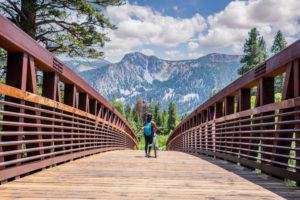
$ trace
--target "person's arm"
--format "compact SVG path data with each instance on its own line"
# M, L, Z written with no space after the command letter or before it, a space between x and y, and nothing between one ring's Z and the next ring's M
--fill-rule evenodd
M160 130L164 128L161 127L157 127L155 123L155 122L152 121L152 125L156 130Z

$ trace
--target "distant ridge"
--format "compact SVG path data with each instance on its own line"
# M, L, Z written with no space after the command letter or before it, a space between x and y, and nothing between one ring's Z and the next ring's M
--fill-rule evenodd
M160 102L162 109L167 109L169 101L173 101L178 105L178 109L180 114L186 113L192 110L198 106L208 98L210 93L213 89L221 89L230 83L231 79L235 79L238 77L237 70L241 66L240 61L241 55L231 55L214 53L203 56L197 59L174 61L160 59L154 56L148 56L138 52L134 52L125 55L121 61L117 63L111 63L101 60L87 62L78 60L66 61L67 64L97 90L102 94L110 99L113 93L121 100L132 105L136 103L137 98L149 99L150 96L154 102Z

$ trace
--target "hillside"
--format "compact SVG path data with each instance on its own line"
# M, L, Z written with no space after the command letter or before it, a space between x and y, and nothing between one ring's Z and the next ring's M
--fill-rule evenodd
M75 71L97 90L103 95L109 98L114 94L125 103L135 104L137 98L149 99L150 96L156 102L160 102L163 109L167 109L169 101L173 101L177 104L180 115L190 111L198 106L208 98L211 90L216 89L220 89L229 84L232 79L236 79L239 75L235 72L241 66L240 62L240 56L236 55L215 54L211 54L195 59L191 60L173 61L163 60L153 56L148 56L137 52L125 55L123 59L118 63L113 64L105 61L92 61L88 62L75 60L64 62Z

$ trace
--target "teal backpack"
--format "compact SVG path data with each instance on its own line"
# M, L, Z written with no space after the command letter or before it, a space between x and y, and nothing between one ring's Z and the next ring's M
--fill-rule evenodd
M146 136L150 136L152 133L152 129L151 125L152 121L148 122L146 122L144 128L144 133Z

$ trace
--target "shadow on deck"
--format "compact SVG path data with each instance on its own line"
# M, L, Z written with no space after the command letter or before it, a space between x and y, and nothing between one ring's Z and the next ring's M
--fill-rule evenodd
M236 165L235 163L232 163L228 161L219 159L216 159L212 157L199 154L191 153L186 153L188 154L196 157L206 161L212 164L220 167L241 177L272 192L283 198L288 199L300 199L300 189L299 187L295 187L287 183L282 180L276 178L263 173L260 173L245 167Z

